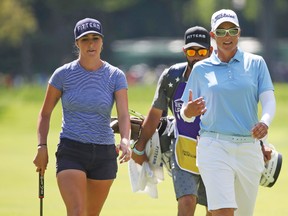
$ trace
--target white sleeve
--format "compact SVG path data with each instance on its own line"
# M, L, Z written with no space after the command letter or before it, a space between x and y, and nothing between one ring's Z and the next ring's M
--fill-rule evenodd
M184 121L189 123L194 122L194 121L196 117L194 116L193 116L190 118L189 118L184 114L184 110L187 104L185 101L182 106L180 111L180 115L181 117Z
M270 90L268 91L266 91L260 94L260 96L259 96L262 108L262 116L260 122L262 122L266 124L269 127L274 117L276 109L276 102L275 98L274 91Z

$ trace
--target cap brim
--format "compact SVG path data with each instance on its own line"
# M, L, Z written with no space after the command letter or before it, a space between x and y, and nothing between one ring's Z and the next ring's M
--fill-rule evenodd
M209 44L205 43L199 43L193 42L191 43L186 44L182 47L185 49L195 46L197 46L203 48L207 48L208 49L209 48Z
M102 37L104 37L104 35L96 31L89 31L82 33L82 34L75 38L75 40L76 40L87 34L94 33L100 35Z
M216 24L215 25L212 30L213 31L215 31L219 26L220 25L225 22L229 22L232 23L238 27L239 27L239 23L229 20L225 20Z

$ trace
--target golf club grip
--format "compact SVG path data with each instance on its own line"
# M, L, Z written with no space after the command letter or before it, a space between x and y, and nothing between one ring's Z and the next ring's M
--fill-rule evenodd
M39 171L39 197L40 199L44 198L44 176L41 175Z

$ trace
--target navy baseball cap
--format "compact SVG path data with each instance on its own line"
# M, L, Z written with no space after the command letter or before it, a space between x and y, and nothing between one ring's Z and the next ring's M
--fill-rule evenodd
M101 36L102 37L104 37L102 29L102 25L101 24L98 20L90 18L86 18L77 22L75 26L74 31L75 40L76 40L85 35L91 33L95 33Z
M184 38L185 44L182 48L186 49L193 46L197 46L208 49L210 46L210 35L208 31L204 28L199 26L195 26L188 29L185 33Z

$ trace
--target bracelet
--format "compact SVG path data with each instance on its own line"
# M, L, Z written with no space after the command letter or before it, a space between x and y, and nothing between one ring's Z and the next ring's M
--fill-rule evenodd
M146 150L140 151L138 151L135 147L131 149L133 150L133 151L136 155L140 156L144 155L145 151Z
M38 147L45 146L47 146L47 144L45 143L41 144L38 144Z

